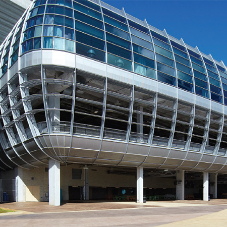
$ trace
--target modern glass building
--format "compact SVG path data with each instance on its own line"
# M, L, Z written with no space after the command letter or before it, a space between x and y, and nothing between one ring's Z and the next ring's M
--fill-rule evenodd
M98 0L34 0L0 47L0 106L1 110L0 127L0 169L5 170L16 168L17 201L24 201L24 192L19 186L25 184L21 173L27 169L42 168L49 165L49 196L51 204L60 204L60 164L64 166L74 163L84 167L85 179L89 168L99 166L119 168L137 168L137 201L141 203L143 196L143 169L170 170L176 173L176 190L177 198L184 199L184 171L203 172L203 199L208 200L209 174L212 174L212 182L215 187L214 197L217 197L217 173L226 173L227 123L227 69L223 62L219 62L207 55L168 34L153 27L145 21L141 21L124 12ZM89 192L84 192L86 199ZM83 191L87 190L86 182Z

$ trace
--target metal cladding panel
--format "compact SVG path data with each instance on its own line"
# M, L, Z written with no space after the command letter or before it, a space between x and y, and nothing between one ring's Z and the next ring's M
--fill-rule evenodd
M167 157L169 152L169 150L165 148L151 147L151 149L149 155L150 156L154 156Z
M188 161L184 161L181 165L180 167L190 167L190 170L191 168L196 166L198 162Z
M160 158L162 157L158 158L160 157L148 157L145 162L146 163L159 164L163 164L163 163L165 160L165 158Z
M27 141L24 143L26 147L29 151L34 151L39 149L38 145L37 145L35 140L34 139L30 139L32 140Z
M205 163L201 162L196 166L196 169L200 170L204 170L208 168L210 165L210 163L207 163L203 162Z
M145 156L137 155L125 154L123 160L122 158L122 162L126 161L133 162L142 162L145 158Z
M125 162L123 161L119 163L119 166L125 166L136 167L140 166L141 163L139 162Z
M168 158L165 162L164 165L177 165L177 166L181 164L182 162L182 160L176 159L172 159Z
M69 157L68 158L67 160L68 162L77 163L91 164L95 161L93 160L95 159L83 158Z
M188 153L186 157L186 160L199 161L202 155L202 154L195 153L189 152Z
M107 141L103 140L102 143L102 145L101 150L103 151L107 151L120 152L125 153L127 143L126 145L126 143L111 141Z
M214 160L214 164L225 164L226 162L226 158L222 157L216 157L215 162Z
M14 147L18 155L22 155L27 153L27 152L21 143L19 146L16 146Z
M120 160L122 159L124 154L122 153L112 152L108 152L100 151L98 157L98 159L105 159L116 160Z
M185 151L175 150L171 150L169 154L168 158L173 158L184 159L186 155L186 152Z
M71 149L70 152L70 156L80 157L91 158L95 158L97 156L98 152L96 151L87 150L77 149ZM67 153L66 156L67 158Z
M209 155L206 155L204 153L200 161L202 162L206 162L213 163L213 162L215 158L215 156L211 155L213 156Z
M127 153L133 154L146 155L147 155L149 150L149 146L145 146L133 144L129 144L127 149Z
M96 159L95 162L96 164L111 165L116 165L120 162L117 160L112 160L100 159Z
M75 137L75 135L72 139L72 147L75 148L91 149L92 150L99 150L100 146L100 140L89 138Z

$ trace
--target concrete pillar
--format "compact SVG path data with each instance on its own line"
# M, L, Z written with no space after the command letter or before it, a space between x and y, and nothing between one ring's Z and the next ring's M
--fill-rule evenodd
M217 199L217 178L218 174L216 173L211 173L210 176L210 194L212 194L214 199Z
M84 169L84 190L83 192L84 196L84 200L89 200L89 170L87 166L86 166L82 169Z
M50 159L49 162L49 205L60 206L60 162Z
M207 172L203 172L203 199L204 201L208 201L209 193L209 173Z
M138 113L137 116L137 124L138 122L137 126L137 130L138 142L143 141L143 113ZM141 106L137 109L141 112L143 112L143 107Z
M137 170L137 203L143 203L143 167L138 167Z
M185 182L184 178L185 180L184 175L184 170L177 170L176 173L176 199L179 200L184 200L184 189L185 185L184 180Z
M15 170L15 198L16 202L25 202L26 200L26 187L23 181L23 169L20 167L16 167Z

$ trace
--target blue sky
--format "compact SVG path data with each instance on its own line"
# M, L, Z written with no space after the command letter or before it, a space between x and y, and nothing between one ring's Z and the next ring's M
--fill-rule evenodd
M207 0L193 0L189 1L183 0L110 0L102 0L105 2L119 9L123 7L127 13L141 20L146 19L149 24L161 30L166 29L167 33L177 38L178 39L183 38L184 42L193 47L198 46L200 51L206 54L211 54L215 60L221 61L222 59L227 67L227 0L215 0L211 1Z

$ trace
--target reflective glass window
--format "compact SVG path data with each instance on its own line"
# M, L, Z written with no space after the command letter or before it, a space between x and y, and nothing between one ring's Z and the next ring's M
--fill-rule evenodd
M195 86L196 95L197 94L203 96L207 98L209 98L209 92L206 90L200 87Z
M74 34L74 30L69 28L65 28L65 38L75 40Z
M54 21L55 24L60 25L64 25L64 17L62 16L57 16L56 14Z
M134 61L138 63L149 67L154 68L154 61L150 59L144 57L140 55L134 53Z
M98 11L100 11L100 6L88 1L82 0L75 0L75 1L80 3L84 5L89 7Z
M222 93L221 89L217 87L210 84L210 89L211 91L220 95L222 95Z
M171 60L161 55L157 54L156 55L156 60L159 62L163 63L172 67L174 67L174 61Z
M212 78L209 78L210 85L211 84L212 84L218 87L220 87L220 82Z
M86 23L99 28L103 29L103 22L100 21L88 16L77 11L75 11L74 14L75 19L79 20Z
M215 78L215 79L219 80L219 76L216 74L208 70L207 70L209 77Z
M154 52L151 51L147 49L142 47L135 44L133 44L133 51L138 53L144 56L149 58L154 59Z
M176 54L188 59L188 57L187 53L184 52L179 50L174 47L173 48L173 52Z
M212 66L214 66L213 62L203 57L204 62Z
M31 13L31 16L30 17L36 16L38 12L38 7L36 8L34 8Z
M109 43L107 43L107 51L113 54L126 58L130 60L131 58L131 51L129 51L125 49L118 47Z
M74 20L70 18L67 18L66 16L65 21L65 26L67 27L74 28Z
M157 63L157 70L162 71L160 72L166 73L170 75L175 76L175 70L174 69L160 63Z
M106 40L120 46L125 47L123 48L131 49L131 43L118 37L108 34L106 34Z
M188 82L193 83L192 78L192 76L188 76L190 75L184 73L180 71L177 71L178 79L180 79Z
M155 50L156 52L169 58L173 59L173 55L172 52L166 51L168 50L162 49L162 48L155 45Z
M153 38L153 42L157 45L162 47L166 49L171 51L171 46L155 38Z
M64 6L64 0L56 0L56 4Z
M48 0L48 4L56 4L56 0Z
M130 40L130 36L129 33L123 31L117 28L107 24L105 24L106 31L118 36L123 38L127 40Z
M63 37L64 37L64 28L59 26L54 26L54 36Z
M141 65L135 63L134 66L134 72L139 74L145 76L155 79L156 79L156 75L155 70Z
M79 42L92 46L99 49L104 50L104 48L105 42L96 38L92 37L82 33L78 32L76 34L76 40Z
M206 74L206 72L205 68L199 66L193 63L192 64L193 68L201 72L202 73Z
M86 14L96 18L100 20L102 20L102 16L101 13L100 13L96 11L81 5L75 2L73 2L74 9L75 9Z
M35 38L34 41L34 49L40 49L41 47L41 38Z
M176 86L176 78L165 74L160 72L157 72L158 80L165 83Z
M42 30L42 26L37 26L36 28L35 26L34 37L38 37L41 36Z
M131 71L132 69L132 62L127 60L113 55L108 53L107 56L107 61L108 63L116 66L122 68L126 69Z
M205 82L196 78L194 78L195 82L195 85L202 87L206 89L208 89L208 85L207 82Z
M201 59L200 55L194 52L189 49L188 50L188 51L190 55L199 59Z
M38 14L43 14L45 9L45 6L40 6L38 10Z
M211 99L218 102L222 103L222 96L220 96L211 92Z
M73 10L68 8L65 8L65 15L68 17L73 17Z
M53 32L54 28L53 26L44 26L43 32L43 36L53 36Z
M133 42L139 45L149 49L153 50L153 48L152 44L146 41L132 35L132 42Z
M227 85L223 83L222 85L223 89L227 91ZM227 97L227 96L226 95L226 97Z
M54 49L62 50L66 49L64 47L64 39L60 38L54 38Z
M45 22L43 23L48 24L53 24L54 22L54 15L46 14L45 17Z
M53 5L47 5L46 9L46 13L55 13L55 6Z
M68 40L65 39L65 50L71 52L75 52L74 47L74 41Z
M225 72L225 69L219 65L217 63L216 65L218 69L219 70L223 72Z
M75 29L79 30L80 31L84 32L97 37L103 39L104 35L104 32L95 28L80 22L76 21L75 24Z
M65 7L60 6L56 6L55 9L55 13L57 14L64 15L65 13Z
M207 79L206 75L203 74L195 70L194 71L194 76L205 81L207 81Z
M189 68L177 62L176 63L177 69L178 69L186 73L191 74L192 74L192 72L191 68Z
M224 96L227 97L227 91L223 90Z
M111 17L124 23L126 23L126 18L119 15L104 8L103 9L103 13L106 14L106 15Z
M44 37L43 40L43 48L53 48L53 38L51 37Z
M128 31L128 26L127 25L116 20L114 20L114 19L104 15L104 18L105 22L110 24L123 30Z
M186 52L185 46L184 48L182 45L181 45L175 42L170 40L171 43L173 47L175 47L185 52Z
M224 73L220 71L219 72L220 76L226 78L227 78L227 75Z
M26 51L32 50L33 48L33 39L31 39L27 41L26 47Z
M148 34L150 34L148 29L130 20L128 20L129 25L132 27L136 28L136 29Z
M165 37L161 35L160 35L157 33L153 31L151 31L152 36L158 39L163 41L164 42L169 43L168 39Z
M43 22L43 16L37 16L36 19L35 24L38 25L42 24Z
M205 63L207 69L208 69L214 72L214 73L218 73L217 72L216 68L213 67Z
M151 42L151 38L150 35L146 34L135 29L131 27L130 26L130 30L132 34L137 36L150 42Z
M203 66L203 62L192 56L190 56L192 62L193 62L200 65L201 66Z
M222 83L223 83L227 84L227 79L226 79L222 77L221 78Z
M186 82L182 80L179 80L178 78L178 87L182 89L187 90L191 92L193 92L193 84Z
M71 7L72 9L72 0L65 0L65 6Z
M27 39L34 37L34 27L32 28L30 28L27 32Z
M188 60L177 55L175 55L175 60L185 65L190 66L190 62Z

